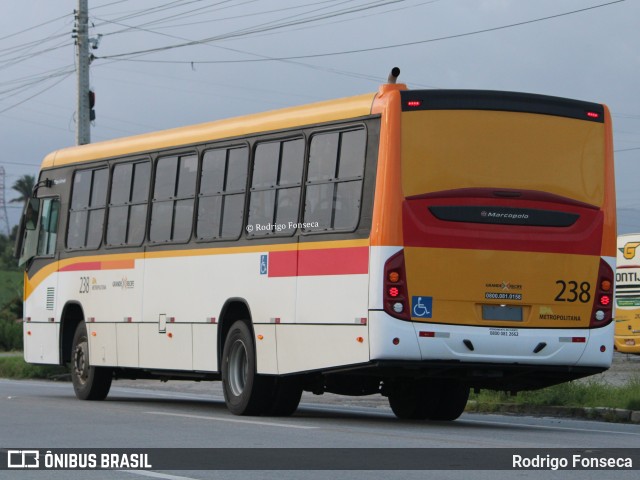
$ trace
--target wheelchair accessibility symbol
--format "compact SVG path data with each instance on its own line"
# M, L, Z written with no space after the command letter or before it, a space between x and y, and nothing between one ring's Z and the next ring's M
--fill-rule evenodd
M268 255L261 255L260 258L260 275L264 275L268 274Z
M419 318L432 318L432 297L412 296L412 316Z

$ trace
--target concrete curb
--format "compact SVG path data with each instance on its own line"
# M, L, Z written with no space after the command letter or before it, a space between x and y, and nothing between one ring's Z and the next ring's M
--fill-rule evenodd
M571 407L517 404L497 404L479 403L475 401L469 401L465 411L472 413L496 413L526 415L536 415L569 418L580 418L603 421L621 423L629 423L640 424L640 411L624 409L603 407Z

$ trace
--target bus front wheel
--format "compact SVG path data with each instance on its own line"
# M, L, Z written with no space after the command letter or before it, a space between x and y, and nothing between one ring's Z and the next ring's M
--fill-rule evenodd
M72 381L76 397L82 400L102 400L107 397L112 381L113 373L111 368L91 366L89 360L89 350L87 330L85 322L80 322L77 327L73 339L71 357L71 373Z
M224 398L228 408L234 415L259 415L265 412L270 406L271 392L271 382L269 378L256 374L256 354L251 332L246 322L242 321L237 321L231 326L224 344L222 360L222 379Z

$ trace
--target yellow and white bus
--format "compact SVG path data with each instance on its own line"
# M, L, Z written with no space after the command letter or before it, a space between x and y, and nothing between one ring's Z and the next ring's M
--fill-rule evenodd
M375 93L60 150L45 157L32 200L25 211L19 249L25 268L24 356L28 363L71 365L75 394L82 399L105 399L113 378L222 380L226 402L233 414L289 415L297 408L302 391L351 395L383 394L399 418L453 420L463 412L471 388L516 391L535 389L600 372L610 367L613 351L612 301L616 252L614 175L610 115L605 105L526 93L456 90L411 90L395 81L398 71Z
M640 234L627 234L618 236L618 253L616 274L615 335L615 350L626 353L640 354Z

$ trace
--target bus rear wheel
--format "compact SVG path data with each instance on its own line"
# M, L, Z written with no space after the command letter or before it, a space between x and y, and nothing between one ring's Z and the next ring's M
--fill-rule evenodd
M303 382L301 378L297 377L281 377L276 379L272 389L272 393L271 404L265 413L274 416L290 416L297 410L301 397L303 389Z
M458 382L453 381L449 382L443 382L440 388L440 397L436 407L432 411L428 418L432 420L449 421L455 420L464 412L468 399L470 391L469 387L464 386Z
M222 361L222 379L224 398L228 409L235 415L259 415L266 412L271 406L273 379L259 375L256 371L256 354L251 332L246 322L237 320L231 327L224 343Z
M423 420L431 417L438 404L440 397L440 391L437 386L423 381L406 381L395 386L389 394L389 404L396 417L407 420Z
M77 327L73 339L71 357L71 376L75 394L78 399L85 400L104 400L108 395L112 381L113 375L112 368L91 366L89 360L89 351L87 330L85 322L80 322Z

